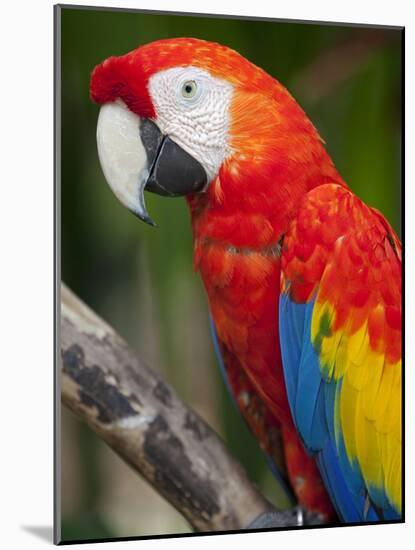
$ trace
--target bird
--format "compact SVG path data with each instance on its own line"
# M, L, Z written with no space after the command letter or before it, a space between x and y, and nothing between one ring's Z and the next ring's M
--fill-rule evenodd
M301 507L330 524L402 520L402 244L383 214L361 201L339 174L314 124L283 84L234 50L217 43L186 37L159 40L145 44L123 55L109 57L91 71L90 98L100 106L97 125L98 156L107 183L124 206L144 222L154 225L145 205L144 190L168 197L185 197L189 208L193 240L195 270L200 274L207 297L214 344L223 376L239 411L266 454L274 471L286 481Z

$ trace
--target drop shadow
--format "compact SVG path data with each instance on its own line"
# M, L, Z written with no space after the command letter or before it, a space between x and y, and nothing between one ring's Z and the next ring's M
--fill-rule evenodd
M39 526L33 525L35 526L20 526L23 530L35 536L40 539L53 544L53 526Z

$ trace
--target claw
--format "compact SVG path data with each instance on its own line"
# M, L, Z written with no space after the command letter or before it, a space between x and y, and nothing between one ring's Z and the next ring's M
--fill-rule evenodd
M303 510L299 505L297 508L297 525L300 526L304 525L304 517Z
M276 528L297 526L298 527L310 525L318 525L323 523L322 519L318 515L307 512L302 507L298 506L297 507L287 510L265 512L259 516L247 526L247 529L255 529Z

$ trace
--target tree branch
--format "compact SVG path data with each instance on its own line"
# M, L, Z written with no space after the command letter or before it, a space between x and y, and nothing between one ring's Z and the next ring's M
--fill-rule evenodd
M153 371L145 367L114 330L77 298L66 286L61 285L61 387L62 401L95 432L122 458L141 475L185 517L195 531L234 530L244 528L258 516L273 509L271 505L250 482L241 466L229 455L220 439L202 419L181 402L174 391Z

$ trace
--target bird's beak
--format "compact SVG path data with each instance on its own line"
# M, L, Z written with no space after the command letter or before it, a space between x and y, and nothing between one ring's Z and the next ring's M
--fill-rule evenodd
M170 138L162 134L157 125L149 119L141 118L129 110L120 99L115 102L104 104L100 110L97 127L97 140L99 159L107 182L120 201L139 218L149 224L155 225L147 212L144 199L144 190L171 197L185 195L202 191L207 182L207 175L202 165Z

